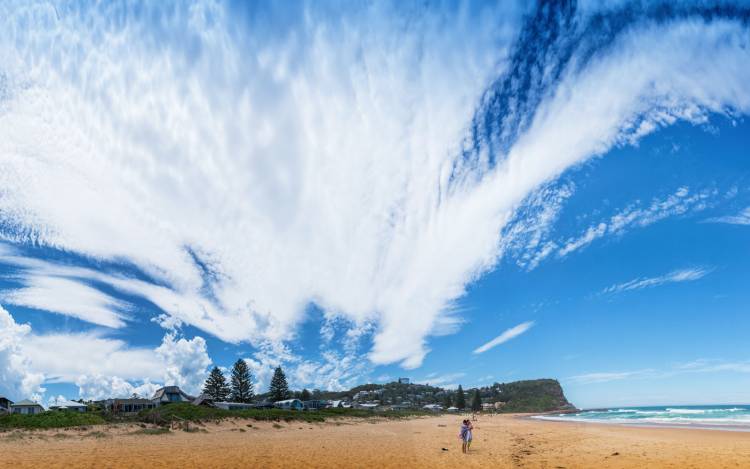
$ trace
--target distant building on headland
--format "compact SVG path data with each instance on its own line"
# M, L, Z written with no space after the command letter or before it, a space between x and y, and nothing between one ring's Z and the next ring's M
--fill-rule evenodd
M408 378L398 378L398 383L401 384L410 384L410 379Z

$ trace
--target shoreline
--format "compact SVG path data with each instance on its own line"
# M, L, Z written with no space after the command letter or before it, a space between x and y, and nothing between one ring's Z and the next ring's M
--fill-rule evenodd
M532 415L520 415L516 417L535 421L546 422L555 422L571 424L600 425L610 427L615 427L638 428L689 430L693 431L698 430L739 433L750 433L750 425L719 425L693 424L689 423L685 424L669 423L638 423L607 421L601 420L597 421L589 420L574 420L562 418L552 418L546 417L550 414L536 414Z

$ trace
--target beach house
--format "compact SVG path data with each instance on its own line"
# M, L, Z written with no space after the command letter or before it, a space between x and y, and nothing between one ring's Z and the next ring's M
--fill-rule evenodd
M49 405L50 410L64 411L81 412L85 412L88 410L88 406L84 404L78 402L61 399L57 399L54 403Z
M151 400L154 405L161 405L178 402L192 402L195 398L185 393L177 386L167 386L157 390Z
M492 403L483 403L482 406L482 410L485 411L492 411L495 409L495 405Z
M327 402L323 400L307 400L302 402L306 410L316 410L324 408L328 407L327 406Z
M133 397L134 398L121 398L109 399L104 402L104 408L109 412L115 415L133 415L138 413L143 410L155 408L158 404L149 399Z
M6 413L7 414L11 413L11 405L14 403L8 399L4 397L0 397L0 414Z
M226 410L244 410L256 408L256 405L251 403L227 402L213 402L214 407Z
M11 405L12 413L16 414L20 414L29 415L38 414L44 412L44 408L39 404L35 402L28 400L23 400L18 402Z
M443 410L443 408L441 405L437 404L428 404L423 406L423 409L435 412L438 412Z
M292 410L304 410L304 405L302 401L298 399L288 399L285 400L274 402L274 407L281 409Z

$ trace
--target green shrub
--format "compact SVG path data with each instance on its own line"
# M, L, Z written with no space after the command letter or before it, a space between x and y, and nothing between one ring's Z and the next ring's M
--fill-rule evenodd
M104 419L97 414L91 413L65 412L57 411L49 411L33 415L13 414L0 416L0 428L42 429L53 428L77 427L88 425L96 425L105 423Z

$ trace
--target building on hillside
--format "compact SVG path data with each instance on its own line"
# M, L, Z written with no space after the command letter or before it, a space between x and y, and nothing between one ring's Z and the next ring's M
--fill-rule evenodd
M147 409L151 409L157 407L159 404L149 399L139 398L117 398L113 399L104 400L104 409L114 415L133 415Z
M80 412L82 413L88 411L88 405L77 402L63 399L57 399L54 404L50 404L49 407L50 410L63 411Z
M195 398L185 393L177 386L167 386L157 390L151 400L153 404L160 405L179 402L191 402L195 400Z
M327 405L326 401L320 400L307 400L302 402L306 410L315 410L322 409L327 407Z
M401 384L410 384L410 378L398 378L398 383Z
M392 405L391 406L391 410L397 411L408 410L412 408L412 406L410 405L398 404L394 404Z
M374 410L380 405L376 403L358 403L360 404L356 404L356 408L368 410Z
M281 409L290 410L304 410L304 405L301 400L297 399L288 399L285 400L274 402L274 407Z
M219 401L221 402L213 402L213 406L220 409L229 410L244 410L256 408L256 405L251 403L227 402Z
M483 403L482 406L482 410L485 411L492 411L496 408L495 407L493 403Z
M14 402L4 397L0 397L0 414L4 414L3 413L7 414L11 413L11 407L13 403Z
M11 405L11 409L13 414L18 414L31 415L38 414L44 412L44 408L39 404L35 402L28 400L23 400L18 402Z

